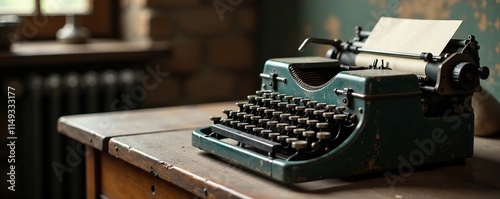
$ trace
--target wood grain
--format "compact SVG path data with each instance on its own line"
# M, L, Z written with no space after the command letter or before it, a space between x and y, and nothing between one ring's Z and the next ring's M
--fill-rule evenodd
M151 172L144 171L121 160L113 157L108 154L102 154L100 161L101 165L100 179L101 189L100 195L105 197L100 198L164 198L193 198L193 194L161 179Z
M330 179L290 185L285 185L260 176L234 165L230 164L191 146L191 130L165 132L112 138L109 143L109 153L129 163L147 171L153 170L161 178L193 193L200 197L273 198L409 198L498 198L500 194L499 184L500 180L500 157L496 154L500 153L500 139L494 139L476 138L475 157L467 160L466 164L449 167L436 168L415 172L405 177L391 189L383 175L379 174L355 180ZM206 189L207 193L202 191Z
M154 132L167 131L186 129L193 129L197 127L207 126L212 122L208 119L212 115L221 115L221 109L235 107L234 102L224 102L211 104L182 106L156 109L148 109L126 112L117 112L90 114L70 116L65 116L58 119L58 131L82 143L92 146L97 149L103 151L107 151L107 141L112 137L128 135L141 134Z

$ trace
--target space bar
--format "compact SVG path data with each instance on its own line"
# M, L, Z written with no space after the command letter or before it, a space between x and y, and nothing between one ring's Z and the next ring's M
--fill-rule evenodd
M233 139L237 141L254 147L261 150L268 152L274 153L279 151L282 149L282 145L279 143L269 140L253 135L247 133L230 127L225 126L221 124L213 124L211 127L212 132L214 132L220 135Z

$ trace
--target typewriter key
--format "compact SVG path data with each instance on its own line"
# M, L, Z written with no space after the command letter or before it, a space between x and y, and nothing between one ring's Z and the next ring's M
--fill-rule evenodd
M337 110L342 113L342 112L346 110L346 107L344 106L337 106L336 109Z
M326 109L327 109L331 112L332 112L336 109L336 105L330 104L328 105L326 105Z
M254 125L252 125L248 124L250 125L245 125L244 128L246 131L246 132L250 133L254 131L251 130L254 130L252 129L257 127Z
M319 129L321 130L319 131L325 130L330 127L329 123L319 122L321 123L316 123L316 127Z
M238 102L234 103L237 104L235 105L239 107L239 111L242 112L243 110L243 105L247 103L245 102Z
M305 141L300 140L292 142L292 148L297 149L306 149L308 145L309 144Z
M277 126L276 127L281 131L285 130L285 127L290 125L287 123L279 123L275 125Z
M227 117L228 119L231 115L230 114L232 110L228 109L224 109L223 108L222 113L228 116Z
M286 95L284 98L286 99L289 104L294 97L290 95Z
M311 101L307 102L307 105L311 108L315 108L317 103L319 102L317 101Z
M295 133L297 138L298 137L302 136L303 132L307 130L303 128L295 128L293 131L294 135Z
M283 101L283 98L287 95L285 94L278 94L278 98Z
M263 92L262 90L258 90L254 93L257 93L255 94L260 96L264 93Z
M264 130L264 128L260 127L256 127L251 130L254 132L254 135L260 135L262 130Z
M307 103L311 100L309 99L303 99L299 101L301 102L299 103L301 103L305 106L307 106Z
M317 138L321 140L327 140L331 138L331 136L330 132L318 132L316 135Z
M327 104L325 103L318 103L317 106L318 108L323 109L325 108Z
M333 112L325 112L325 114L324 112L322 116L328 119L329 119L333 118L334 114Z
M291 144L292 142L297 141L298 141L298 139L293 137L288 137L287 139L286 137L286 141L285 139L286 143L287 143Z
M262 137L267 138L270 132L271 134L272 132L273 131L266 129L262 130L261 129L260 133Z
M215 116L211 116L210 118L211 122L212 120L214 124L220 123L221 119L221 117Z
M277 140L281 142L287 141L285 140L288 138L290 138L286 135L279 135L278 137L277 135Z
M299 104L302 99L302 97L295 97L291 99L293 100L295 104Z
M333 117L334 119L338 121L342 121L346 119L347 117L347 115L345 114L335 114Z
M307 131L303 131L302 134L303 136L307 138L311 138L314 137L315 133L314 131L306 130Z
M273 133L269 133L268 135L270 139L270 140L275 141L277 141L277 137L280 136L280 133L272 132Z

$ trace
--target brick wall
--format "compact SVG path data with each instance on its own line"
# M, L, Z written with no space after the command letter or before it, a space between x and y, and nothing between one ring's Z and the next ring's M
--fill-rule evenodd
M159 87L148 93L146 104L150 106L163 106L243 99L257 88L257 76L262 66L257 66L255 38L257 24L256 13L257 9L255 1L219 0L212 1L194 0L122 0L121 4L124 35L127 39L138 40L150 40L155 41L166 40L172 42L173 56L159 63L163 71L169 72L170 76L161 83ZM225 9L225 13L220 11Z

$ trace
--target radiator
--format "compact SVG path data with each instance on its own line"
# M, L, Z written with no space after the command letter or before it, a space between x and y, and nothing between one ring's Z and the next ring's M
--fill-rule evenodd
M66 159L68 155L68 147L74 151L83 150L84 146L56 132L56 123L59 116L66 115L112 111L112 102L121 99L121 94L130 94L132 88L140 84L143 76L142 72L129 69L124 69L119 71L112 70L100 71L77 72L44 74L32 74L22 77L7 77L3 89L9 86L16 88L16 124L19 147L17 151L18 155L17 172L18 191L17 195L23 198L85 198L85 164L84 155L80 155L82 162L75 166L74 161L69 164ZM59 179L54 167L64 165L64 169L72 169L63 171ZM122 104L114 105L119 108ZM139 102L139 108L143 105Z

